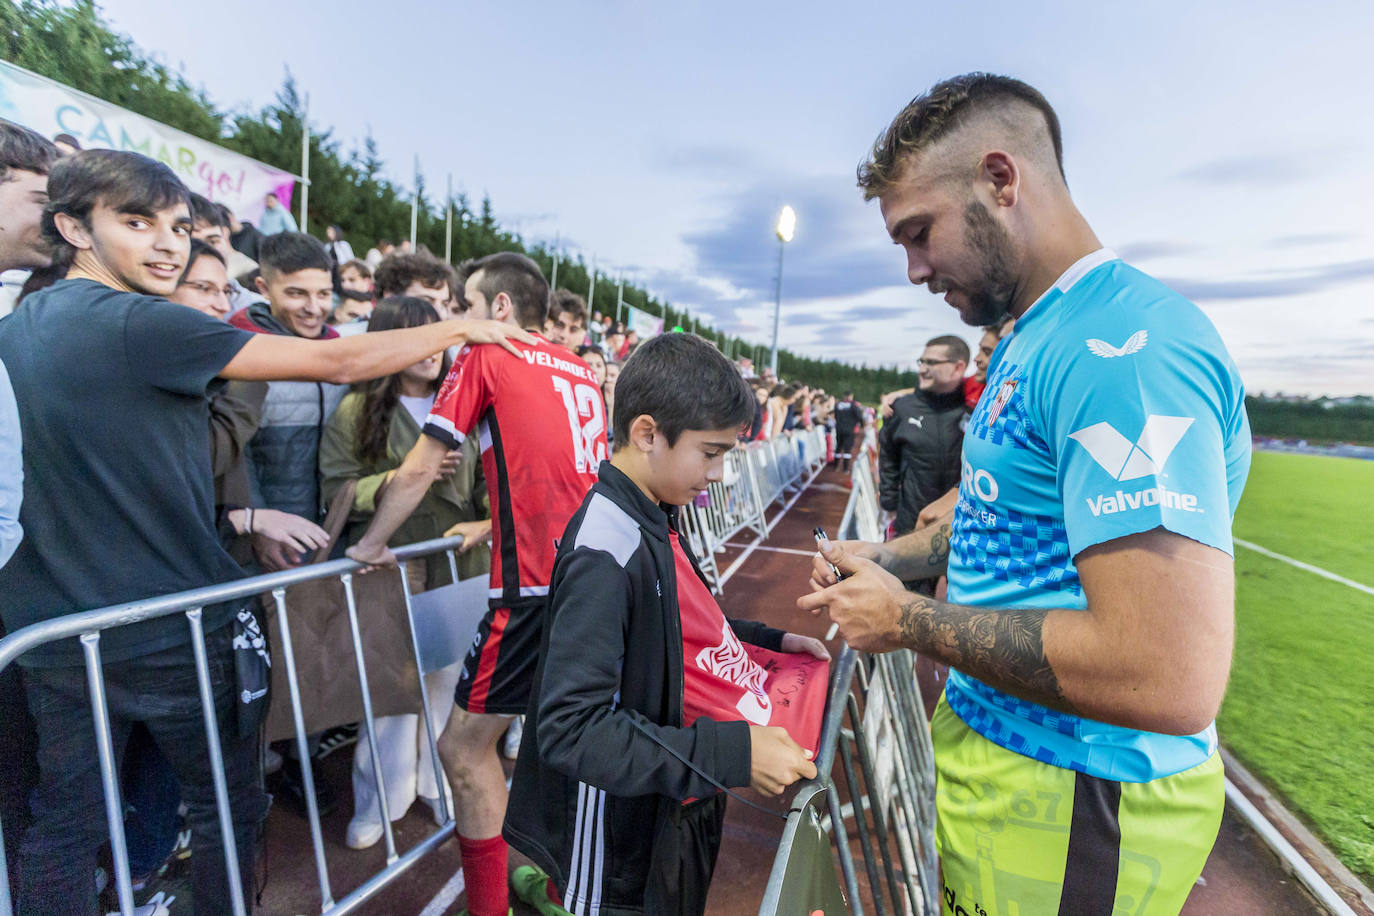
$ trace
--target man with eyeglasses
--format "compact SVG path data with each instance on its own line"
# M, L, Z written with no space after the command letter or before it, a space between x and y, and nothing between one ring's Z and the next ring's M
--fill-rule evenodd
M900 535L915 529L919 511L958 484L960 473L960 454L967 415L962 385L969 358L968 344L958 336L946 335L929 340L918 363L918 388L893 402L893 416L885 421L879 436L881 506L886 512L895 514L895 532Z

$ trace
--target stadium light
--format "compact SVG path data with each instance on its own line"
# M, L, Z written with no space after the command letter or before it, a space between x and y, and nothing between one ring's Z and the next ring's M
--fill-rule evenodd
M770 365L775 377L777 373L778 345L781 305L781 292L784 245L794 239L797 219L795 210L789 205L785 205L780 212L776 226L775 233L779 241L778 262L775 296L775 312Z

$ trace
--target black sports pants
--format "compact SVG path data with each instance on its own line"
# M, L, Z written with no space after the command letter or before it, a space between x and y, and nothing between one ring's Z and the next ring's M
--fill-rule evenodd
M652 861L646 887L644 912L669 916L701 916L705 913L709 888L721 841L727 796L722 793L704 799L700 799L678 807L660 829L654 840Z

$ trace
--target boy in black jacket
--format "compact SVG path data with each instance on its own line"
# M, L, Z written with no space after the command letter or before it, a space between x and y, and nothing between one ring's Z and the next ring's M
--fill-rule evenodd
M619 376L614 424L615 451L566 530L557 552L534 687L503 832L506 839L550 874L571 914L703 914L723 824L725 795L717 788L749 786L771 795L817 772L807 753L781 727L769 726L769 703L759 704L761 674L739 640L777 651L829 656L821 641L745 621L727 621L709 592L688 546L677 534L677 510L722 477L724 457L754 413L751 390L723 355L694 334L666 334L642 343Z

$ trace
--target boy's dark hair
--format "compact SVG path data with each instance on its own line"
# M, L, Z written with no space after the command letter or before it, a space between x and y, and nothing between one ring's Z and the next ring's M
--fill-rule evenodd
M970 356L970 352L967 342L955 335L943 335L930 339L925 346L941 346L945 348L949 357L954 360L968 363Z
M478 286L489 306L498 294L505 292L513 303L516 321L522 328L534 328L542 332L548 314L549 286L537 264L527 256L514 252L499 252L465 263L466 276L470 277L480 271L482 275Z
M373 279L373 269L366 261L356 258L343 262L339 269L341 275L343 271L351 268L360 274L360 275L369 279Z
M318 269L331 274L332 265L324 245L310 235L299 232L282 232L263 237L259 250L259 265L264 275L276 274L281 275L309 269Z
M616 384L613 425L616 450L629 442L629 427L636 417L646 414L653 418L670 446L675 445L682 433L691 430L713 430L743 426L753 420L756 402L752 391L727 358L708 342L696 334L680 333L658 335L642 343L624 365Z
M53 143L63 143L78 151L82 150L81 144L72 134L63 132L54 136Z
M10 181L9 170L25 171L47 176L58 157L58 151L54 144L36 132L7 120L0 118L0 182Z
M207 256L218 260L222 265L226 264L224 257L220 252L205 242L199 239L192 238L185 268L177 283L183 283L201 256Z
M571 314L575 320L580 321L585 325L587 318L587 310L585 300L579 295L569 290L559 289L553 292L548 318L556 319L563 314Z
M429 288L436 288L446 285L452 286L453 269L443 261L427 253L414 252L409 254L392 254L385 257L378 266L373 276L377 297L404 296L407 289L415 282Z
M193 225L207 224L213 226L219 226L227 229L231 225L223 208L202 195L192 192L189 196Z
M53 247L56 261L69 264L76 251L58 231L54 217L61 212L90 226L90 213L98 203L121 213L150 215L181 205L190 208L189 191L167 165L137 153L104 149L94 149L73 154L56 162L50 172L48 185L49 201L44 209L41 226L43 237Z

